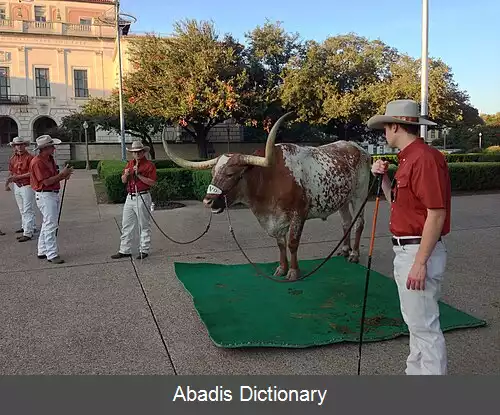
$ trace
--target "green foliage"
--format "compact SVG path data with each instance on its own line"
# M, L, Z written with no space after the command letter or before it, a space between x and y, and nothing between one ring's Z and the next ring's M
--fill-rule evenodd
M181 200L202 200L211 181L212 177L210 170L195 171L181 168L166 168L157 170L158 182L151 190L153 201L159 205L168 201ZM461 159L457 156L455 161L448 163L453 191L496 190L500 190L500 155L492 162L481 158L485 154L479 154ZM125 186L121 181L120 177L124 167L114 161L101 163L101 176L104 180L109 200L113 203L124 203L126 196ZM392 180L397 169L397 164L390 164L389 175ZM376 186L374 186L372 195L376 195ZM372 175L370 185L376 179Z
M202 170L200 171L193 171L192 178L192 194L195 200L202 200L206 193L208 187L211 182L212 178L211 170Z
M500 162L500 154L475 153L457 154L444 154L445 158L448 163L460 163L483 162ZM389 154L387 155L372 155L372 162L378 159L384 158L388 161L393 165L398 165L398 159L397 155L393 154Z

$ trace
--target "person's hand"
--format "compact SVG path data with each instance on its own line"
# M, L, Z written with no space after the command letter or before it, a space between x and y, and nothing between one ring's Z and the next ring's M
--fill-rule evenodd
M426 264L417 263L415 262L412 267L408 275L407 281L406 285L407 289L416 290L424 290L425 288L426 268Z
M128 177L130 174L130 169L126 168L124 171L124 175Z
M63 178L68 179L71 175L73 172L73 167L68 166L70 165L65 165L65 166L61 172L61 176L62 174Z
M371 168L372 174L376 175L379 174L383 175L387 173L389 165L389 163L390 162L379 159L373 163Z

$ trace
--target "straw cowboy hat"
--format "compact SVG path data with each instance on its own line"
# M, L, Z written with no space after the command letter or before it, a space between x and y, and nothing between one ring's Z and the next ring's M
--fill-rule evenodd
M16 137L14 138L13 138L12 142L9 143L10 146L20 145L24 145L28 146L30 145L30 141L26 139L24 139L20 137Z
M54 138L53 138L49 135L42 135L36 139L36 143L35 150L43 149L44 148L61 144L61 140Z
M144 146L142 142L140 141L133 141L132 145L130 149L129 148L125 149L130 152L137 152L142 151L149 152L150 148L149 146Z
M420 115L418 103L415 101L407 99L403 100L395 100L388 103L386 107L386 111L384 115L376 115L370 118L367 123L367 126L372 129L384 129L384 124L392 123L412 125L422 125L435 126L437 124L424 118Z

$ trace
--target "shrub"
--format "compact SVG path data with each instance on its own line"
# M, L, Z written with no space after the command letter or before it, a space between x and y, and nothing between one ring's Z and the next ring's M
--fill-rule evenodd
M500 145L493 145L495 146L491 146L485 149L484 151L488 153L500 153Z
M192 178L193 181L192 190L193 197L197 200L202 200L206 193L207 188L211 182L212 178L211 170L201 170L199 171L193 171Z
M194 171L180 168L157 169L158 182L151 190L153 200L160 205L164 202L178 200L188 200L192 199L201 201L211 180L211 170ZM462 190L500 190L500 162L454 162L448 163L453 191ZM100 163L100 175L105 184L109 200L114 203L123 203L126 197L125 185L121 181L120 177L125 164L120 161L107 161ZM392 180L398 167L392 163L389 169L389 176ZM376 186L374 186L372 194L376 194ZM372 175L370 186L375 179Z
M488 154L484 153L468 153L460 154L456 153L450 154L445 154L445 158L448 163L457 163L462 162L466 163L473 162L500 162L500 154L492 152ZM387 155L372 155L372 162L378 159L384 158L392 164L398 165L398 158L396 154L391 154Z
M448 163L452 187L452 191L494 190L500 190L500 162L484 162L480 163L472 162L457 162L453 163ZM388 174L392 181L397 170L397 166L390 165ZM373 188L372 194L375 195L377 189L376 184ZM372 175L370 182L370 187L375 179Z

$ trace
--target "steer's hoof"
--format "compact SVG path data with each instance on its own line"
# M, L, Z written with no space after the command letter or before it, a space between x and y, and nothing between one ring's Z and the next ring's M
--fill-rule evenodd
M342 247L342 248L338 254L336 255L341 256L348 258L351 254L351 250L347 247Z
M300 270L298 269L290 269L287 274L287 279L290 281L297 281L300 276Z
M283 267L281 265L277 267L273 275L273 276L278 277L279 277L283 276L287 274L287 270Z
M359 254L355 252L351 252L348 258L348 261L352 263L359 263Z

